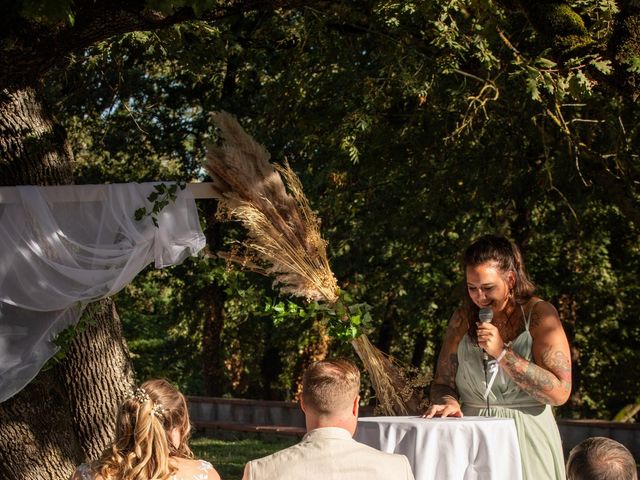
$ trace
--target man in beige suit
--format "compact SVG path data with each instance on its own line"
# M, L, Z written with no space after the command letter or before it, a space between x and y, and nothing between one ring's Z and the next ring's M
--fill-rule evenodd
M359 405L360 374L356 366L348 360L334 359L314 363L304 374L300 405L305 414L307 433L300 443L261 459L250 461L245 467L243 480L415 480L408 461L403 455L385 453L355 441L352 437L356 430Z

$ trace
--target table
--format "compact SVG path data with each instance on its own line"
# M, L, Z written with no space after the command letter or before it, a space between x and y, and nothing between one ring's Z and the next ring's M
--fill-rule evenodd
M416 480L522 480L522 472L518 441L514 421L510 419L487 417L438 418L426 419L420 417L398 416L392 417L364 417L359 419L355 439L380 450L391 453L400 453L406 455L412 467Z

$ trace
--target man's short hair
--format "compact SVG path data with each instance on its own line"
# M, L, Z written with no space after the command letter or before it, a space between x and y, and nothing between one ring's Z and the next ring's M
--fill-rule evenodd
M354 398L358 395L360 383L360 372L354 363L349 360L341 358L337 358L315 362L304 372L302 386L302 394L305 406L322 415L330 415L341 411L352 405Z
M636 463L631 453L625 446L614 440L604 437L592 437L584 440L571 450L567 464L567 480L638 480Z

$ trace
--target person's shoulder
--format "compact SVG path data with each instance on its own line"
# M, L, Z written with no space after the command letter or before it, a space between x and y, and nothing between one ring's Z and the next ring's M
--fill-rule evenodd
M211 463L204 460L199 459L193 460L196 469L202 472L207 472L207 479L215 479L219 480L220 478L219 474Z
M199 459L177 458L176 457L175 462L178 469L178 476L184 476L187 478L192 478L188 475L192 475L195 478L200 478L210 480L220 480L220 476L211 463L207 461Z
M280 450L273 453L269 455L252 460L248 463L256 464L263 463L270 463L280 461L287 461L293 456L299 454L302 450L302 443L298 443Z
M560 324L559 314L553 304L539 297L532 297L524 304L524 308L526 315L530 316L530 329L534 330L539 327L544 327L546 328L555 326Z

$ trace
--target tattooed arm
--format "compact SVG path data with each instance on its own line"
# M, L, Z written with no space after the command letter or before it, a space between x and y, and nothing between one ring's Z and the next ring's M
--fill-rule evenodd
M508 349L500 363L505 372L511 377L518 386L538 401L555 406L564 404L568 400L571 389L571 364L569 346L567 338L555 308L547 302L541 302L534 307L530 327L530 332L533 338L532 352L534 361L530 362Z
M436 373L431 387L430 394L431 404L423 416L429 418L436 416L446 417L449 416L463 416L458 399L458 394L455 381L458 365L457 347L462 337L466 332L468 328L468 322L462 315L460 310L456 310L450 319L442 348L439 355L436 369Z

